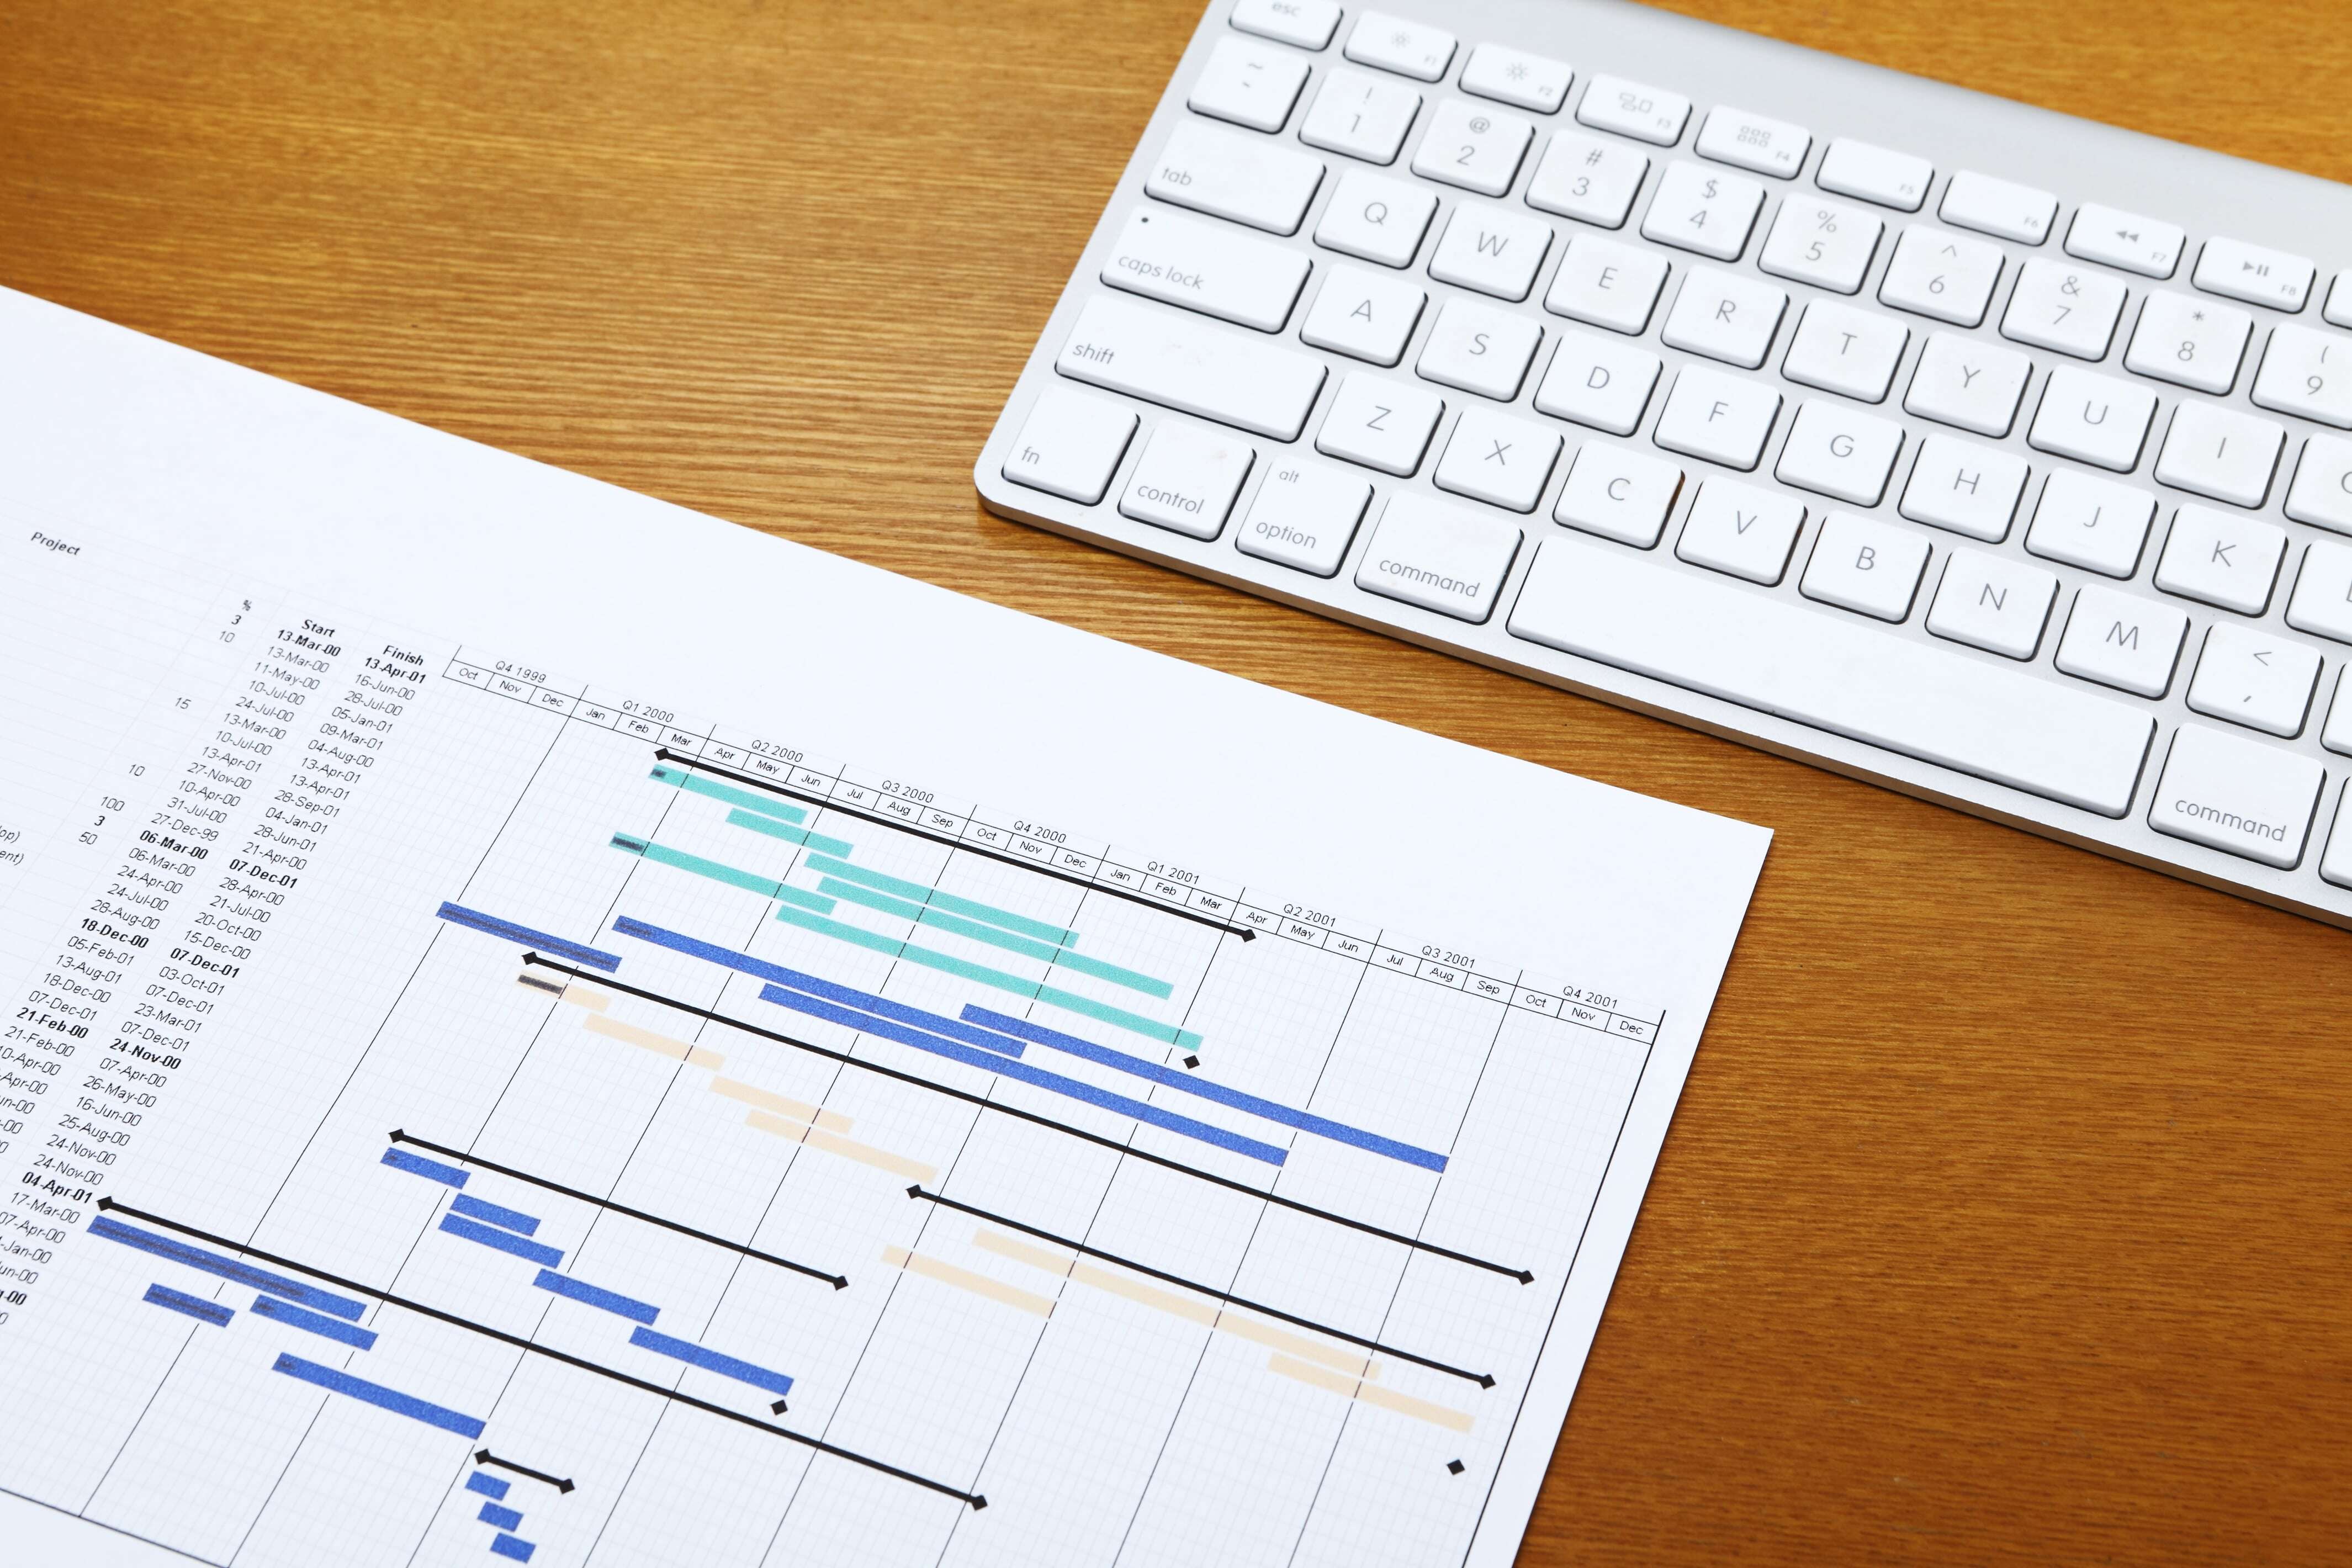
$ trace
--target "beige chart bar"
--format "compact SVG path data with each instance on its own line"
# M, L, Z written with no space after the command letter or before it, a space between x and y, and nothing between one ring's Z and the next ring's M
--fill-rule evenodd
M739 1102L836 1132L847 1132L853 1129L853 1120L835 1112L823 1110L806 1103L733 1079L715 1078L709 1087L712 1092Z
M1269 1361L1269 1370L1280 1375L1464 1434L1470 1430L1475 1419L1470 1414L1368 1384L1277 1352Z
M676 1038L599 1015L591 1015L582 1020L584 1030L662 1055L671 1059L715 1071L724 1068L726 1059L722 1055Z
M842 1137L823 1129L809 1127L755 1109L746 1115L746 1124L757 1129L923 1184L935 1184L939 1174L935 1168L917 1161Z
M1243 1314L1221 1304L1169 1290L1068 1256L1062 1252L982 1228L974 1238L977 1247L1192 1321L1326 1366L1349 1379L1381 1376L1383 1365L1358 1352L1344 1351Z
M1049 1316L1055 1308L1052 1300L939 1259L895 1247L887 1247L880 1255L886 1263L1042 1318Z

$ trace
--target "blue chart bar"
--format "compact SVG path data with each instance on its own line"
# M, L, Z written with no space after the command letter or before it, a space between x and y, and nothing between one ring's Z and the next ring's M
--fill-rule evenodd
M535 1551L535 1544L510 1534L502 1533L493 1539L489 1550L495 1554L520 1562L528 1562Z
M363 1351L373 1348L378 1337L377 1332L292 1305L269 1296L260 1296L255 1300L252 1310L255 1313L299 1330L345 1343Z
M541 1222L537 1217L495 1205L471 1195L460 1194L451 1201L451 1208L455 1212L524 1236L533 1235Z
M465 1484L466 1489L496 1500L504 1500L510 1489L510 1483L504 1479L491 1476L485 1472L478 1470L469 1475Z
M573 962L608 973L616 970L621 961L619 956L445 901L436 912L441 919L550 954L569 958Z
M769 985L761 992L761 999L913 1047L941 1057L987 1069L1237 1153L1276 1165L1284 1163L1287 1155L1282 1148L1079 1080L1015 1061L992 1057L903 1026L840 1008L821 1000Z
M523 1517L520 1511L495 1501L486 1501L481 1506L477 1517L482 1521L492 1525L501 1531L511 1531L520 1526Z
M651 1305L545 1268L532 1281L536 1287L640 1323L650 1324L657 1319L658 1309Z
M794 1381L789 1376L640 1326L631 1333L630 1343L781 1395L788 1394Z
M898 1021L1001 1054L1020 1055L1024 1047L995 1032L966 1024L951 1017L911 1006L624 916L614 924L617 932L660 945L766 980L790 991L800 992L866 1013Z
M1444 1155L1280 1104L1026 1021L1007 1016L971 1004L962 1009L964 1019L1202 1098L1302 1131L1430 1170L1443 1173L1448 1163Z
M445 1214L438 1227L445 1232L550 1268L560 1265L563 1256L562 1250L515 1236L507 1231L469 1220L455 1214Z
M89 1233L208 1272L231 1281L302 1303L324 1312L355 1321L364 1313L364 1304L219 1254L139 1228L102 1215L90 1221Z
M329 1367L281 1353L272 1370L373 1405L472 1439L480 1437L486 1423L463 1414Z
M815 978L624 915L614 921L615 931L772 981L761 999L903 1043L941 1057L1007 1076L1265 1163L1280 1165L1287 1156L1279 1147L1066 1077L1003 1058L1003 1037L988 1052L882 1017L842 1007L795 987ZM955 1023L958 1036L968 1037L974 1032L971 1025ZM889 1003L890 1007L925 1018L938 1017ZM847 989L815 981L836 993Z
M381 1160L383 1164L456 1188L463 1188L470 1173L463 1169L436 1161L394 1147L386 1150Z
M215 1326L225 1326L233 1319L235 1310L155 1283L152 1284L142 1299L145 1302L160 1306Z

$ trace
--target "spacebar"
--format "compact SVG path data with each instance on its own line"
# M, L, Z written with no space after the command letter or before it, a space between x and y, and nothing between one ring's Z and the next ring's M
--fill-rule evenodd
M1555 537L1544 542L1507 625L1513 635L2113 817L2127 811L2156 726L2152 716L2118 702L1846 621L1836 611L1814 611L1578 542Z

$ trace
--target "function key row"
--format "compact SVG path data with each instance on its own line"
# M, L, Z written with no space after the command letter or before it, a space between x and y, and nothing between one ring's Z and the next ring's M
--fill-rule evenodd
M1352 71L1344 83L1327 82L1301 137L1311 144L1379 163L1392 163L1421 105L1419 94ZM1305 61L1271 51L1228 51L1222 43L1190 102L1196 110L1271 132L1280 130L1307 74ZM2315 263L2305 258L2226 237L2214 237L2199 250L2190 281L2199 290L2294 314L2307 307L2318 280ZM2086 202L2067 226L2063 247L2070 256L2160 279L2174 277L2189 245L2179 226ZM2060 212L2054 194L1962 169L1949 178L1937 216L1956 226L2035 247L2048 240ZM1850 139L1837 139L1825 147L1814 177L1821 189L1906 212L1921 211L1937 173L1929 161ZM1692 145L1700 157L1775 178L1795 179L1812 146L1811 132L1786 121L1726 106L1710 110ZM1604 74L1591 78L1574 114L1580 123L1664 147L1678 144L1695 109L1686 96ZM1457 84L1466 93L1549 115L1567 104L1575 74L1567 63L1499 46L1481 43L1463 67ZM1454 35L1432 26L1370 11L1360 14L1341 53L1351 61L1425 82L1444 79L1459 47ZM1471 124L1491 132L1490 121L1458 107L1440 149L1433 130L1413 172L1496 195L1507 188L1533 128L1514 121L1498 143L1476 147L1465 157L1454 143ZM1337 0L1238 0L1232 19L1235 29L1314 51L1328 47L1343 16ZM2352 271L2337 276L2321 311L2331 324L2352 327ZM1477 165L1477 178L1456 178L1447 158Z

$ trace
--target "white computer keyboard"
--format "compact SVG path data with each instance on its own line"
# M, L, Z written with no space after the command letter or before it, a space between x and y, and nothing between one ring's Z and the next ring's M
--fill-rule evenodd
M975 466L982 497L996 511L2350 927L2352 919L2352 205L2346 188L1607 0L1393 0L1377 12L1324 0L1214 0Z

